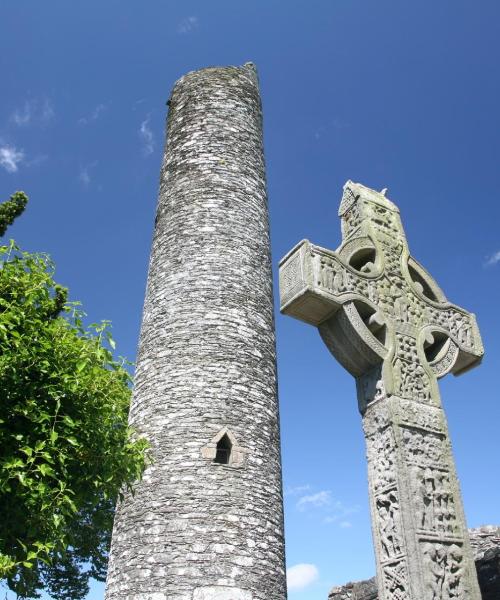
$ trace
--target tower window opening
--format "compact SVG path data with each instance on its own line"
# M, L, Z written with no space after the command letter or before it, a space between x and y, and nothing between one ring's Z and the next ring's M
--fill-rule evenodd
M217 442L216 451L216 455L214 459L214 463L225 464L229 464L230 460L232 444L228 436L226 434Z

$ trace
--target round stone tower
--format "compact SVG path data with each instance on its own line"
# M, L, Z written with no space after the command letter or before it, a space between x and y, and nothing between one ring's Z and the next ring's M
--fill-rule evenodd
M158 204L130 418L131 424L151 441L153 461L133 496L127 495L116 512L105 600L282 600L286 599L280 450L268 212L262 139L262 116L256 69L251 63L241 67L211 68L187 74L176 83L169 101L166 148L161 173Z

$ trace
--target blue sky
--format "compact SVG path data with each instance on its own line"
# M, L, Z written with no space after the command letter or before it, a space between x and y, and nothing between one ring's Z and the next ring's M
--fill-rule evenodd
M9 233L24 249L50 252L57 265L57 279L70 288L71 298L81 300L91 320L112 319L119 352L134 359L139 328L164 137L165 102L175 80L185 72L206 66L256 62L261 81L274 265L301 238L334 249L341 239L337 214L343 183L349 178L377 189L389 187L388 196L400 206L412 254L431 272L451 301L476 312L487 354L481 367L457 379L448 376L441 384L469 526L500 522L500 485L498 481L500 402L498 387L500 315L500 80L498 67L500 4L495 0L453 0L406 2L400 0L234 1L120 1L52 2L0 0L0 59L2 78L0 101L0 188L3 199L19 188L30 194L30 207ZM305 586L290 591L291 600L324 600L330 586L375 574L368 509L364 443L352 379L330 356L314 328L277 314L277 325L288 566L304 565L297 579ZM103 587L96 584L88 598L103 599Z

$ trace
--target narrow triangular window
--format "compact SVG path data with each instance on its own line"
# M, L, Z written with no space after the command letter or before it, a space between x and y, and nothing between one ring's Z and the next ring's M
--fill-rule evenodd
M224 434L222 438L217 442L216 451L216 455L214 459L214 463L225 464L229 464L230 460L231 451L232 445L230 440L227 434Z

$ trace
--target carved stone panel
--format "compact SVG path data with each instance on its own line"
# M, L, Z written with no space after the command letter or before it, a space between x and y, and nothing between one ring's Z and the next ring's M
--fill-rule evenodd
M463 548L461 544L422 541L421 546L425 576L425 595L424 600L469 600L471 597L467 588L469 586L464 585L464 561Z
M367 454L369 465L369 475L371 488L375 494L395 484L396 478L395 449L395 441L392 427L388 427L376 434L366 440L367 448Z
M375 503L380 541L381 557L383 563L401 556L403 552L402 531L400 509L396 488L375 496Z
M411 600L408 581L408 573L406 560L401 560L389 563L383 566L382 570L383 576L382 585L384 592L383 600Z
M402 436L405 458L407 464L415 464L422 467L442 467L444 463L446 455L446 444L444 436L435 433L427 432L410 428L403 428Z
M424 468L413 466L411 470L411 478L412 496L415 512L416 527L419 531L443 537L461 537L463 533L458 523L456 511L455 500L450 481L450 474L446 471L428 467Z
M284 266L280 271L280 288L282 297L282 301L286 301L294 296L303 286L303 276L301 260L301 256L298 251Z
M413 400L401 399L396 399L395 404L398 416L401 423L411 427L427 430L437 433L444 433L446 427L442 409L434 406L425 406Z

